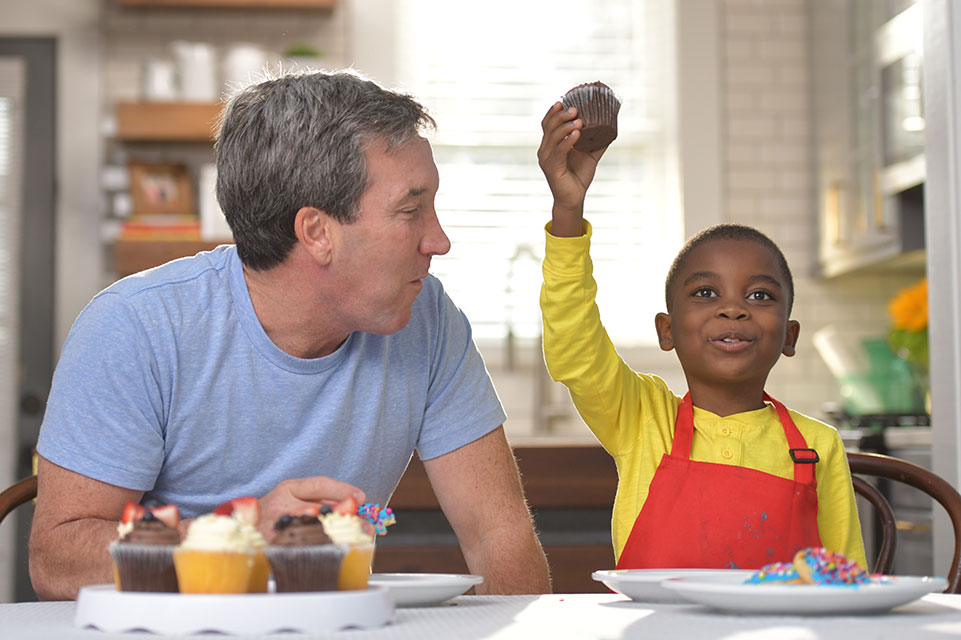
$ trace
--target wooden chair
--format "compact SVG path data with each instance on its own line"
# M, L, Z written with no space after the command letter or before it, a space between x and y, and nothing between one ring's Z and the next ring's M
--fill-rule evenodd
M0 494L0 523L11 512L19 506L35 498L37 494L37 475L31 475L15 483L1 493Z
M857 476L873 476L903 483L922 491L941 504L947 512L953 527L955 542L951 565L946 575L948 582L946 593L961 593L961 494L945 480L932 472L907 461L881 454L849 452L848 459L853 478L855 491L866 498L876 509L882 524L883 536L874 572L887 573L891 570L896 549L897 528L893 511L889 503L877 489Z

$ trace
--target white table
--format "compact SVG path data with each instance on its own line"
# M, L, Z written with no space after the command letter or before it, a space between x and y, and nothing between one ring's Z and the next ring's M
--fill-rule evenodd
M856 638L889 639L961 638L961 595L934 594L881 615L816 617L735 615L711 611L696 605L653 605L634 603L616 594L557 594L540 596L462 596L438 607L398 608L390 625L372 630L347 630L319 637L342 639L466 640L484 638L579 640L625 638L710 638L736 640L818 640L827 639L852 640ZM0 637L4 640L34 639L38 640L61 639L108 640L114 638L135 638L146 640L179 637L195 640L240 638L245 636L206 635L180 636L156 636L148 633L108 634L92 629L80 629L73 626L75 602L0 604ZM280 633L262 637L292 640L309 636L292 633Z

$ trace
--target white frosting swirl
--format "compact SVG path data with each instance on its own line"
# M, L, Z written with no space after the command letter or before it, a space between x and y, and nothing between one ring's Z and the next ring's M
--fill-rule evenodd
M125 539L128 534L133 530L134 526L134 522L126 523L120 522L117 527L118 535L118 539Z
M239 530L239 535L247 541L250 546L256 549L260 549L266 546L266 540L256 527L244 521L238 519L240 531Z
M326 533L331 539L334 544L370 544L374 538L363 530L363 521L359 516L331 513L320 517Z
M184 549L214 551L220 551L251 552L255 550L249 531L245 531L242 522L234 517L208 514L199 517L190 524L186 537L180 547Z

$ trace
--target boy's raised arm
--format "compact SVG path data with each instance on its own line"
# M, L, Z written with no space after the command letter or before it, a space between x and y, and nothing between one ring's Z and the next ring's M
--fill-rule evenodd
M583 123L577 116L576 108L563 109L561 102L556 102L549 110L542 121L543 137L537 153L539 164L547 180L553 196L552 221L551 234L558 237L574 237L583 235L583 214L586 192L593 179L597 165L606 148L588 153L574 149L573 145L578 140Z

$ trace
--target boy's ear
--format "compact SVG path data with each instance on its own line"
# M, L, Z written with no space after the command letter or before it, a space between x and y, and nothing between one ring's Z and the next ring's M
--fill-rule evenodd
M658 338L659 345L662 350L669 351L674 348L674 343L671 326L672 319L669 314L661 312L656 314L655 319L655 326Z
M798 321L788 320L786 336L784 345L782 349L782 354L788 357L794 356L796 352L796 346L799 334L800 326Z
M333 253L333 237L332 220L325 212L313 207L301 207L295 215L294 230L298 242L318 263L326 265L331 261Z

